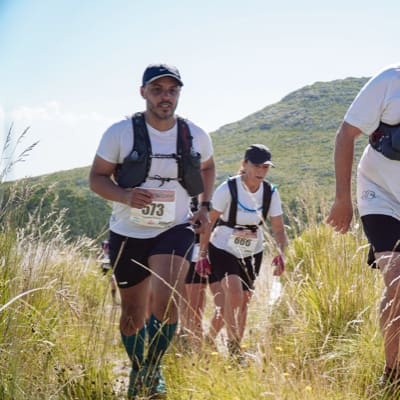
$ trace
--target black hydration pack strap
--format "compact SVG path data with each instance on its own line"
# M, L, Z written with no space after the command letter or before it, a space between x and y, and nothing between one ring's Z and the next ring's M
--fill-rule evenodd
M176 160L178 168L177 178L162 177L158 175L152 176L148 176L148 180L157 180L161 181L161 186L165 183L173 180L177 180L183 187L183 173L184 169L183 162L183 155L190 152L192 145L192 137L188 126L185 120L177 116L177 152L170 154L149 154L150 159L157 158L169 159L172 158ZM147 129L146 130L147 137L148 136Z
M228 186L231 196L231 202L229 212L228 221L224 221L219 218L218 225L222 225L234 228L234 227L240 229L241 226L245 229L250 229L252 230L258 226L253 225L240 225L240 226L236 224L237 208L238 199L237 186L237 182L235 176L227 179ZM260 222L261 225L266 219L270 206L272 194L274 190L273 186L267 181L263 181L263 200L262 215L263 221Z
M178 131L177 136L177 152L178 174L178 178L182 185L184 172L183 159L183 154L189 154L192 148L192 142L193 138L191 134L188 126L185 120L177 116Z
M146 173L145 177L143 181L145 180L148 175L150 169L151 163L152 148L146 125L144 113L138 112L132 116L131 121L132 119L132 128L134 136L134 144L132 152L133 154L135 151L140 153L140 150L147 149L146 152L149 156L146 163Z
M381 122L378 127L369 137L369 142L372 147L379 152L389 159L399 161L400 159L400 124L394 125L389 125L385 123Z
M192 147L193 138L187 123L184 119L177 117L177 140L176 153L170 154L152 154L151 142L147 128L144 113L140 112L132 115L133 141L134 143L131 151L123 161L123 163L118 165L116 169L115 178L119 186L126 188L140 186L148 177L151 166L152 158L174 158L177 163L177 178L173 178L157 176L149 177L149 179L153 179L160 180L162 185L166 181L177 180L185 188L190 197L202 193L204 189L201 172L201 158L200 154L194 151Z

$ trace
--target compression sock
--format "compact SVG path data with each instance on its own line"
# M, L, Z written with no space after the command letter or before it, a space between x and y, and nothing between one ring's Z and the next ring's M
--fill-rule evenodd
M172 339L177 328L177 323L169 324L165 324L160 321L152 314L148 325L149 341L149 345L147 357L147 365L151 365L155 366L159 364L162 357L168 348Z
M122 342L125 348L128 355L132 362L134 367L138 368L142 365L144 357L144 352L146 329L146 325L134 335L130 336L124 335L121 331L121 336Z

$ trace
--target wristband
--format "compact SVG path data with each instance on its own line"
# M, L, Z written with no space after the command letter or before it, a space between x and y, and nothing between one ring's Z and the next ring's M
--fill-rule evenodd
M211 201L202 201L200 204L201 208L202 207L208 208L207 209L209 212L212 208L212 204Z

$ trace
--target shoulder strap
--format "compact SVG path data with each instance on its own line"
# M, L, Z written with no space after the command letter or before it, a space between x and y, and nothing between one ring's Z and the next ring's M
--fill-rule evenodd
M262 212L263 220L266 221L266 219L270 206L272 194L275 189L273 185L267 181L263 181L263 207Z
M145 154L146 165L144 178L142 182L145 181L149 173L151 165L151 160L152 149L150 139L145 121L145 117L143 112L136 112L132 117L132 125L134 138L133 139L133 151L135 151L139 154Z
M192 146L192 142L193 138L190 132L189 126L188 125L186 121L182 118L178 116L177 119L178 130L177 139L177 148L178 154L182 154L184 152L189 152Z
M238 199L237 188L237 183L235 178L228 178L228 185L232 199L231 202L228 221L229 226L236 226L237 203ZM267 181L263 181L263 204L262 213L263 219L265 222L270 206L272 194L275 189L274 186Z
M150 140L145 121L144 113L140 112L136 112L132 117L132 124L134 139L133 149L136 150L144 148L148 150L148 154L151 154L151 145Z
M236 177L232 177L227 179L228 186L231 196L231 202L229 212L228 222L228 226L232 227L236 225L237 205L238 198Z
M177 149L178 177L180 182L182 183L184 174L184 168L183 155L190 153L192 146L192 140L193 138L190 132L189 126L186 121L182 118L178 116L177 119Z

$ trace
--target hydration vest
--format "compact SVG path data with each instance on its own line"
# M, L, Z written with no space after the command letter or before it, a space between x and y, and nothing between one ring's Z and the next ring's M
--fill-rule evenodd
M231 201L229 213L228 221L218 220L218 225L224 225L233 228L238 226L236 223L237 209L238 199L237 186L237 182L235 177L230 177L227 181L231 197ZM272 184L267 181L263 181L263 198L262 215L263 221L261 221L259 225L263 223L266 219L270 206L272 194L276 188ZM257 229L257 225L241 225L238 227L242 227L246 229Z
M376 131L369 136L369 142L374 149L382 153L386 157L392 160L400 161L400 124L394 125L389 125L381 121Z
M192 144L193 138L191 135L188 125L184 119L177 117L178 132L177 135L177 153L165 155L153 155L149 135L145 121L144 113L139 112L132 116L133 139L134 143L133 148L129 155L125 157L122 164L118 164L115 179L119 186L126 188L140 186L148 177L151 164L153 158L174 158L178 165L178 178L168 178L157 176L148 178L160 180L162 183L176 179L183 186L190 196L195 196L203 192L204 188L200 170L201 170L201 155L193 149Z

